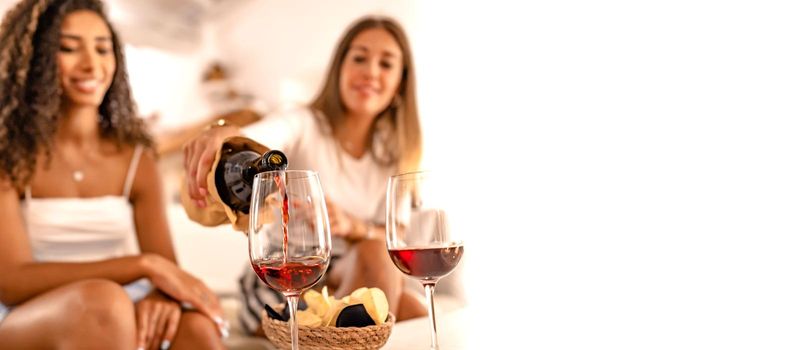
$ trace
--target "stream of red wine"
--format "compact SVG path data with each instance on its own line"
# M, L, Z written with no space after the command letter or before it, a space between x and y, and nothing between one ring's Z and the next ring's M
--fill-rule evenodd
M282 197L283 201L281 209L282 215L283 243L283 262L285 265L288 261L288 227L289 217L288 196L285 182L286 178L285 176L285 172L281 171L278 175L275 176L275 180L278 186L279 193Z

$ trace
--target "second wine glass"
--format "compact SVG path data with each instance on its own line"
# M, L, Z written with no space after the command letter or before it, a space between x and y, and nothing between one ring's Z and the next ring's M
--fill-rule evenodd
M386 243L389 254L396 267L402 272L421 281L425 289L431 333L431 349L438 349L438 344L434 306L434 289L439 279L451 273L461 259L464 249L464 244L457 232L451 232L449 223L447 199L448 191L444 190L449 184L431 172L414 172L392 176L389 181L386 202Z
M286 296L290 313L289 323L293 350L298 350L298 329L296 319L297 307L301 293L321 280L329 264L331 248L330 230L324 196L317 173L311 171L290 170L286 171L270 171L257 174L254 178L248 237L250 261L255 272L266 285Z

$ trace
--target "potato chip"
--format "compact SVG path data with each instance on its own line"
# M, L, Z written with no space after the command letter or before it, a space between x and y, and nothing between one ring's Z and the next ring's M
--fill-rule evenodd
M329 307L329 302L325 299L323 295L318 292L314 290L307 290L304 295L303 298L311 311L316 315L320 317L324 316L326 314Z
M383 324L388 316L389 310L388 301L383 291L377 288L370 288L368 291L361 294L361 300L368 313L375 323L377 325Z
M324 299L328 305L329 306L333 305L333 303L336 299L337 300L333 295L329 295L327 286L324 286L322 290L322 294L324 298Z
M309 310L302 310L297 312L296 317L297 324L301 326L318 327L322 325L322 319L311 311Z
M351 305L361 303L362 301L363 296L369 292L369 288L364 287L354 290L350 295L350 297Z
M324 316L322 318L322 326L335 326L336 320L338 316L342 309L346 306L343 301L334 299L331 305Z
M362 305L371 319L378 325L384 323L389 314L388 302L385 293L381 290L377 288L367 288L365 287L357 289L350 294L341 299L336 299L333 295L329 295L326 285L320 293L315 290L309 290L304 294L303 298L309 308L298 312L298 324L314 327L325 326L336 326L338 318L344 308L349 306Z
M324 286L321 293L325 301L328 302L328 301L330 297L328 291L328 287L326 286ZM330 303L329 304L330 306Z

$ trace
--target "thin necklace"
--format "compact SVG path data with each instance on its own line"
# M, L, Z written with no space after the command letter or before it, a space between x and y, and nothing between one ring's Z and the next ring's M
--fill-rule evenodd
M79 183L83 181L85 177L84 171L80 169L76 169L76 167L70 162L67 159L62 151L58 150L57 153L59 153L61 157L62 162L66 165L68 169L72 174L72 178L74 181Z
M83 171L79 170L73 170L73 174L72 174L74 182L80 182L84 179L84 175Z

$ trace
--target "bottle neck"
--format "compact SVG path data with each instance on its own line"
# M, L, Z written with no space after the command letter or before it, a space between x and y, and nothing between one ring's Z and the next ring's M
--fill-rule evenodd
M284 170L286 170L288 163L287 159L284 153L280 151L276 150L272 150L259 157L256 161L254 165L258 172Z

